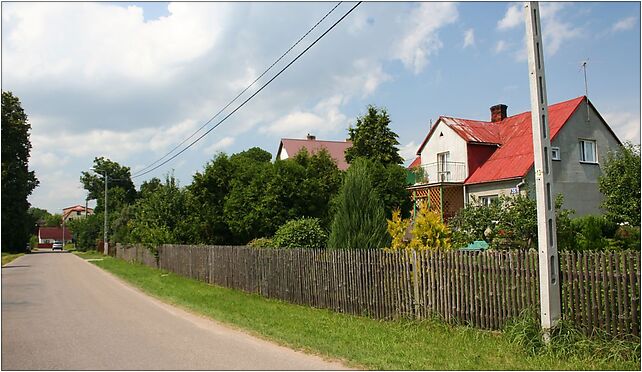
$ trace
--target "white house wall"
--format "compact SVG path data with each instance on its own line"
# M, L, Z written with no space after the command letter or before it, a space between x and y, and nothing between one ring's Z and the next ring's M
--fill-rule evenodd
M468 174L467 165L467 142L459 136L454 130L440 120L435 124L436 128L435 129L421 153L421 161L423 165L437 162L437 153L450 152L448 161L464 163L466 170L466 175ZM443 133L443 137L439 135Z

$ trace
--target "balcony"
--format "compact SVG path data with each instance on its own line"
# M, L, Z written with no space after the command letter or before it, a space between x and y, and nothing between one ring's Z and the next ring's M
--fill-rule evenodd
M456 183L463 183L467 176L466 171L466 164L462 162L436 162L424 164L412 170L414 177L414 185L423 184Z

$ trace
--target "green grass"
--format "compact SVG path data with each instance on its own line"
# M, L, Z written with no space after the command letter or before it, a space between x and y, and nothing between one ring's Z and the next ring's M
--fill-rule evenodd
M25 254L23 253L16 253L2 252L1 257L2 255L2 266L3 266L11 262L17 258Z
M589 369L612 370L616 369L639 370L640 364L639 351L628 358L601 358L600 354L584 353L570 353L562 357L548 353L533 354L500 333L484 331L462 326L450 326L436 320L416 321L407 320L379 321L363 317L341 314L326 310L295 305L217 286L213 286L177 275L93 253L76 253L83 258L105 257L103 261L91 261L96 265L112 273L157 298L244 330L261 337L300 350L342 360L350 367L374 369L421 369L482 370L494 369L511 370L556 370L563 369L580 370Z

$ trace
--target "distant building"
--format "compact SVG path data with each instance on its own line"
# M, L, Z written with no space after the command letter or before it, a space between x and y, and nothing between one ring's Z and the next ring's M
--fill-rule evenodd
M352 143L349 141L335 141L317 140L315 136L308 134L306 139L294 139L282 138L276 155L276 159L284 160L294 156L300 151L305 148L309 154L314 154L324 148L334 160L340 170L346 170L349 166L345 159L345 150L351 147Z
M38 232L38 244L50 244L56 241L63 241L63 227L39 227ZM68 228L64 228L64 236L65 242L72 242L72 232Z
M86 208L80 205L74 205L76 206L68 207L63 209L63 220L65 223L69 221L74 219L83 218L87 215L93 215L94 213L93 208Z
M508 117L506 104L491 107L490 122L441 116L432 127L417 152L417 157L410 166L415 176L409 189L415 199L423 199L429 201L431 208L447 219L472 200L487 204L499 196L522 193L527 185L534 186L534 177L531 111ZM587 97L583 96L549 106L546 122L550 129L551 147L548 152L553 175L552 193L564 195L564 207L576 210L577 215L601 214L600 204L603 199L598 187L598 179L608 151L617 149L621 142Z

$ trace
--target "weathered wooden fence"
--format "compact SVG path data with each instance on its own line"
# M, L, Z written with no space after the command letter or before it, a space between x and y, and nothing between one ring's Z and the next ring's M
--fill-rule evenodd
M345 250L255 249L239 246L190 246L164 245L159 247L157 257L144 247L117 247L116 257L145 264L209 283L250 292L299 304L382 319L403 317L424 318L436 315L448 321L488 329L501 329L509 319L528 307L539 311L538 257L535 251L507 251L476 253L464 252L407 252L393 253L371 250ZM640 335L640 252L577 252L560 254L563 316L588 333L598 328L616 336Z

